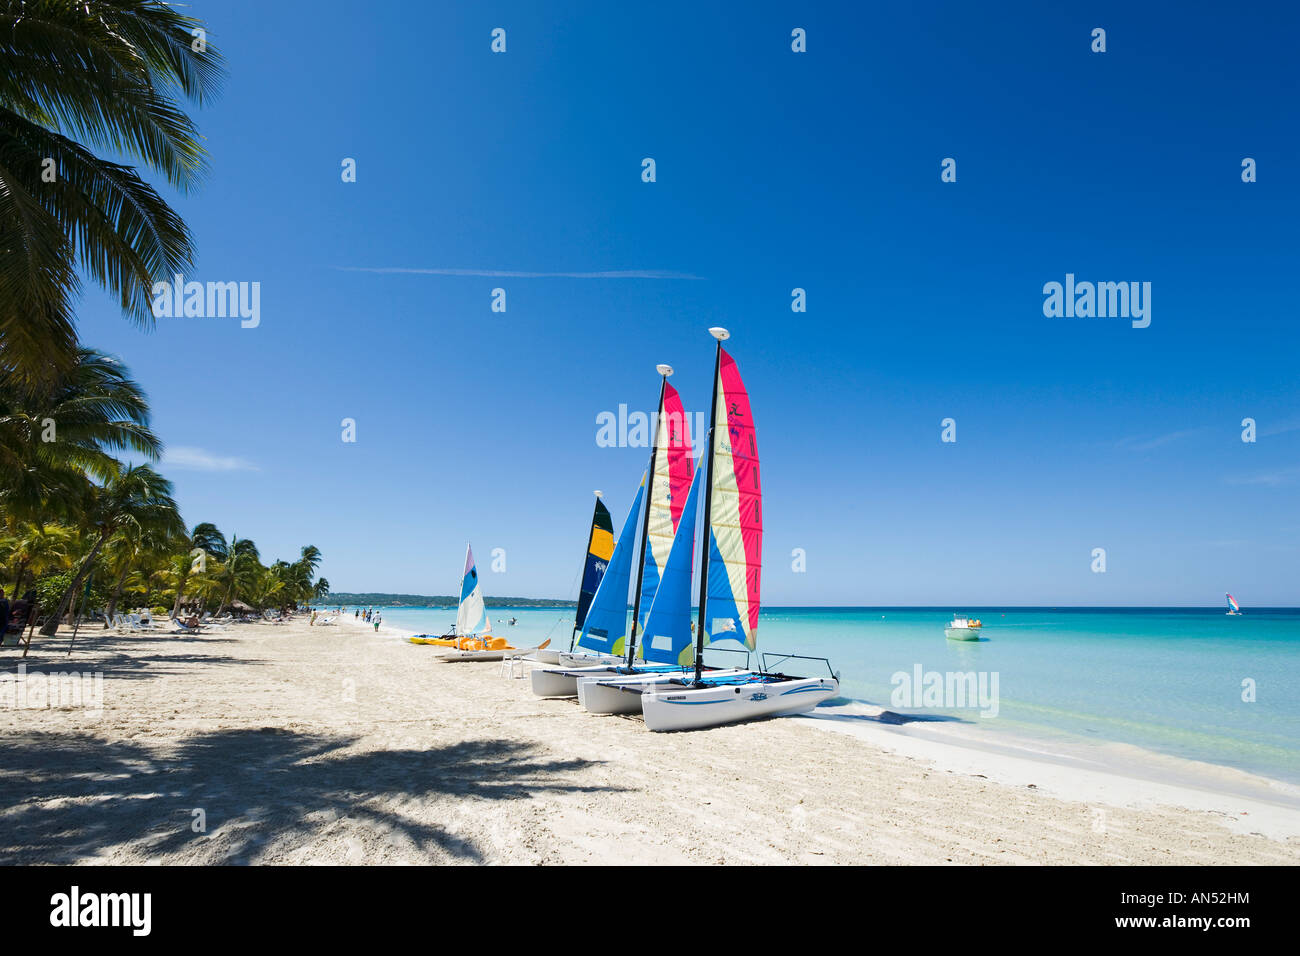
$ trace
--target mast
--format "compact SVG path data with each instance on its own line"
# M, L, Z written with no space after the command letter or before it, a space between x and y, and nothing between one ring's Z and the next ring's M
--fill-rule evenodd
M694 683L701 684L703 667L702 657L704 645L711 527L711 501L713 482L715 437L717 414L717 399L719 388L721 342L729 338L729 333L725 328L713 327L708 330L717 341L711 403L710 424L705 452L707 456L706 463L704 515L704 529L702 539L702 555L700 577L700 596L696 639Z
M595 490L596 503L593 507L593 515L588 536L588 544L584 552L583 563L579 578L579 602L581 599L583 578L586 571L586 563L590 553L592 532L591 530L594 526L600 502L601 490ZM571 632L570 653L574 650L575 639L580 629L575 613L574 627Z
M641 545L639 553L634 594L634 610L628 645L626 666L631 669L635 656L636 640L638 631L645 556L648 545L648 531L654 483L659 429L663 427L664 403L666 380L673 372L672 366L661 364L655 367L661 376L661 387L658 405L658 413L651 445L651 451L648 469L648 480L641 532Z

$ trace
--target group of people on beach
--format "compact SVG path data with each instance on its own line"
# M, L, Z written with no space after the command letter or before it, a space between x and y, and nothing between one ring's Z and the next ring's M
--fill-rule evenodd
M374 625L376 633L382 621L382 615L371 606L364 609L359 607L354 610L354 618ZM331 613L317 609L312 609L308 625L315 625L319 614L332 613L342 616L346 613L346 606L337 606ZM333 623L332 618L322 618L321 623Z
M6 635L10 633L20 636L36 603L36 592L30 590L17 600L11 603L7 598L4 589L0 587L0 646L4 645Z

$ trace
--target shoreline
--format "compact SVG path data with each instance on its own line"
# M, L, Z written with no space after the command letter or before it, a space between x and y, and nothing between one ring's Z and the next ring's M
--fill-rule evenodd
M927 763L937 771L980 776L1009 787L1031 787L1062 799L1091 802L1114 808L1144 809L1164 806L1214 814L1230 832L1253 833L1278 841L1300 836L1300 786L1225 765L1179 757L1116 741L1051 740L1012 731L987 732L909 714L902 715L868 702L843 698L820 706L811 714L782 719L858 739L887 752ZM379 636L405 641L415 632L380 623Z
M75 670L102 673L102 713L69 707L3 712L7 758L0 770L0 863L244 864L541 863L780 863L1297 864L1300 840L1250 808L1243 824L1209 808L1118 805L1128 792L1056 795L1051 774L1070 786L1084 779L1079 769L1031 761L1035 787L1002 780L1001 761L979 754L984 778L948 767L963 750L939 748L944 766L900 748L917 746L907 736L874 727L870 736L830 732L827 717L787 718L687 734L651 734L637 718L588 716L571 700L538 700L524 681L503 677L496 663L444 664L388 626L376 632L348 616L334 626L309 628L303 616L287 624L250 623L199 636L83 631L69 659L66 634L36 643L27 661L28 675ZM14 682L20 651L0 651L0 682ZM1194 804L1196 795L1177 787L1172 794ZM1283 824L1300 814L1278 809Z

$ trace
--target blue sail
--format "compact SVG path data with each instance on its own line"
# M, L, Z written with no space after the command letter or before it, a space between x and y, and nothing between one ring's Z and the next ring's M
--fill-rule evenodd
M577 645L599 653L617 655L623 654L628 627L628 598L630 575L639 515L645 488L644 476L609 562L589 609Z
M691 631L692 603L691 599L693 554L694 550L698 493L706 468L697 468L659 583L638 649L646 661L686 666L694 662L694 637Z

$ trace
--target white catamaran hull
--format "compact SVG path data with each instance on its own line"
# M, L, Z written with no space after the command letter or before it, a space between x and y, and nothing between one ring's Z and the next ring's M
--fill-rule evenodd
M444 662L481 661L500 661L507 657L520 657L539 651L538 647L530 648L511 648L491 650L452 650L435 656L438 660Z
M763 683L712 686L701 688L679 687L663 684L651 684L642 696L641 706L647 728L654 731L669 731L699 729L765 717L803 713L838 694L838 681L833 678L797 678Z
M563 652L556 650L547 649L537 651L534 656L536 660L542 663L550 665L557 665L561 663L561 656Z
M956 627L945 628L945 635L949 640L972 641L976 641L980 639L980 629Z
M580 676L589 676L608 677L616 674L617 664L599 664L584 667L550 668L534 668L531 673L532 689L535 695L542 697L572 697L578 693L577 683Z
M625 662L625 657L600 654L585 654L570 652L559 652L558 664L563 667L576 668L599 665L614 666L622 666Z
M582 677L577 680L577 691L579 702L590 714L628 714L641 713L642 694L650 685L664 684L682 677L683 672L634 676L604 677ZM749 671L733 670L710 671L710 677L723 677L738 676Z

